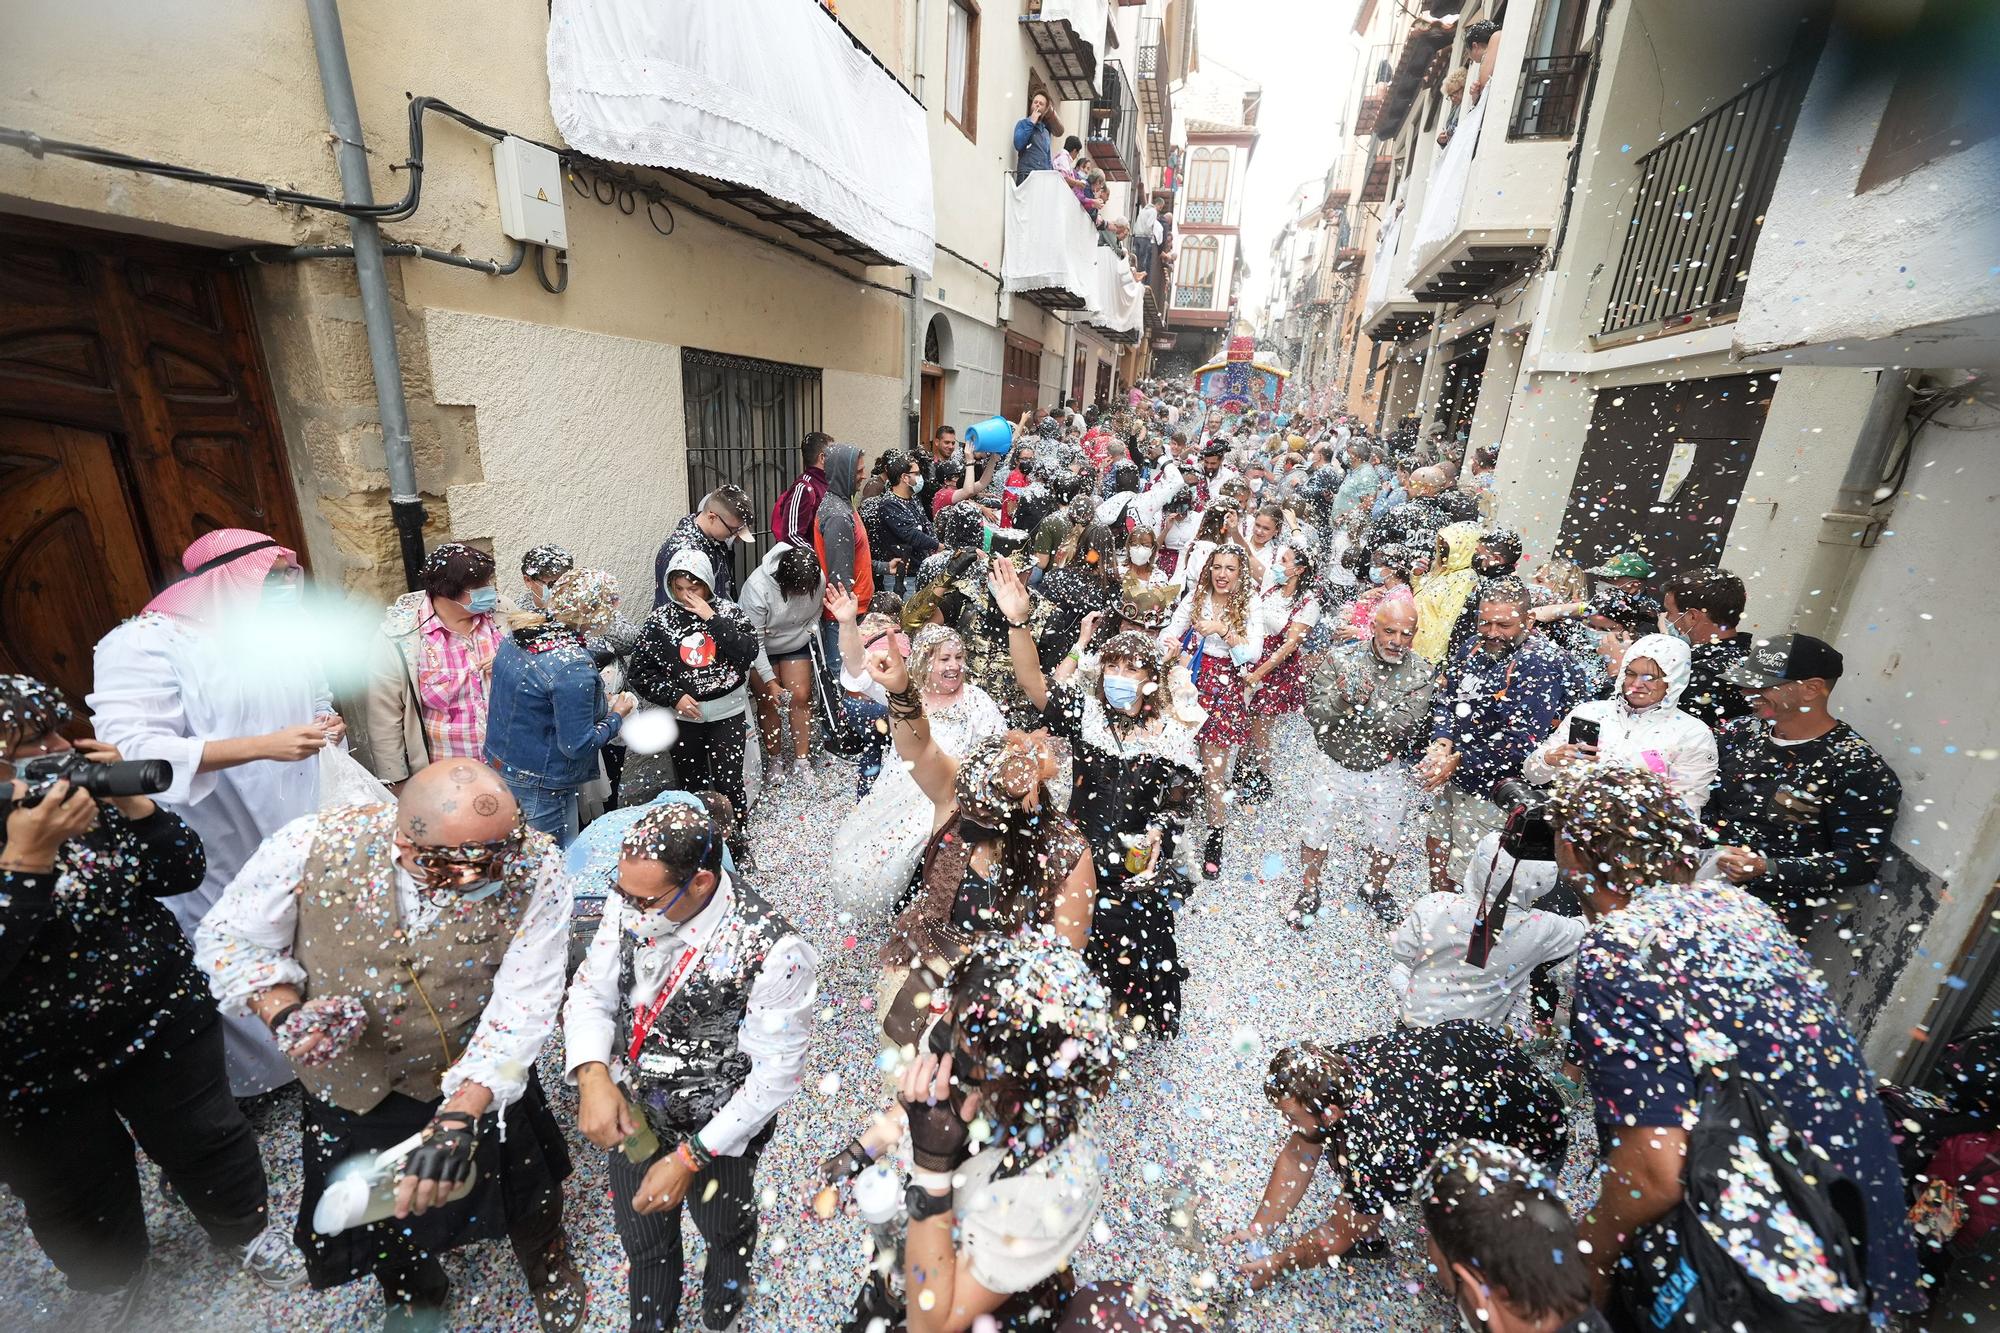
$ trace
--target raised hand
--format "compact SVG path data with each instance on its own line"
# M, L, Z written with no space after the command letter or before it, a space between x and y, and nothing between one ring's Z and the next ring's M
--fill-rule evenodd
M1010 560L994 559L990 564L988 585L997 607L1009 622L1018 623L1026 621L1030 617L1031 605L1029 591Z

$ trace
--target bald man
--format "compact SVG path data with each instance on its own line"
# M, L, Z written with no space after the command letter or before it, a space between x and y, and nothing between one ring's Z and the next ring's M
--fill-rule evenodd
M1313 808L1302 839L1303 886L1287 919L1297 928L1306 929L1321 910L1320 876L1337 833L1351 845L1357 831L1368 858L1366 885L1358 895L1362 903L1391 925L1401 916L1386 887L1413 792L1406 757L1427 723L1433 685L1432 665L1411 651L1417 623L1414 602L1400 589L1375 606L1368 637L1333 650L1308 682L1306 711L1326 761L1312 784Z
M269 1025L306 1089L303 1123L304 1191L295 1233L314 1289L331 1288L371 1272L384 1288L386 1328L446 1328L449 1287L439 1255L476 1240L509 1238L522 1262L543 1330L562 1333L582 1327L586 1293L561 1226L562 1182L571 1169L559 1128L532 1069L561 1002L572 891L553 841L523 824L515 800L495 770L462 757L433 764L411 776L393 803L330 808L284 825L254 853L208 915L197 936L197 957L224 1012L251 1013ZM313 1215L335 1166L378 1153L421 1133L427 1140L403 1162L395 1217L328 1236L313 1230ZM471 1175L469 1193L449 1197Z

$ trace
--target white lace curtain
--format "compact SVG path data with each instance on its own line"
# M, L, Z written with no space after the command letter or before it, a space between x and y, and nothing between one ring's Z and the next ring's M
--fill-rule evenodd
M1452 133L1452 137L1433 167L1426 190L1423 207L1411 239L1410 249L1411 259L1405 277L1428 258L1429 254L1455 231L1467 190L1471 165L1489 97L1483 97L1462 116Z
M749 187L797 206L890 259L929 276L933 259L935 224L929 145L923 108L810 0L553 0L548 45L551 108L556 123L569 146L607 160L688 171Z

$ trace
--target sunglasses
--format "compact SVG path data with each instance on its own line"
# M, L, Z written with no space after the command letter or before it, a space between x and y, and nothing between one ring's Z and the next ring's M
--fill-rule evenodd
M493 876L502 862L519 851L524 840L524 828L518 824L507 836L497 839L441 846L412 845L411 862L432 887L440 888L460 886Z

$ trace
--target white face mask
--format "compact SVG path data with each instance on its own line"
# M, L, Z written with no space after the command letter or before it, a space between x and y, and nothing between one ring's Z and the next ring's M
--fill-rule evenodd
M1142 566L1149 565L1153 557L1153 549L1148 547L1131 547L1127 553L1131 564Z

